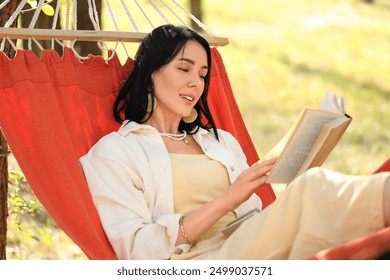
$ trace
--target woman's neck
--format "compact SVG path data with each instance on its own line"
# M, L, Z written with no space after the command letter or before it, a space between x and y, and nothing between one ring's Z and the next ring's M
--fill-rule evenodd
M153 114L153 116L144 124L146 124L150 125L156 129L160 132L166 133L177 134L181 133L178 128L179 128L180 120L181 120L179 117L173 118L169 120L166 118L162 116L158 116Z

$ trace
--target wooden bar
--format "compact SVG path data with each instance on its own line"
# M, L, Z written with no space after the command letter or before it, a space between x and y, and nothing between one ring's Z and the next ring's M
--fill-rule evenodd
M71 41L75 40L82 41L111 41L116 42L120 41L125 42L139 42L149 33L131 32L109 31L78 30L70 30L48 29L43 29L13 28L0 28L0 38L7 37L11 39L25 39L34 38L38 40L48 40L57 39L63 41L69 40ZM202 36L208 41L211 46L224 46L229 44L229 39L224 37Z

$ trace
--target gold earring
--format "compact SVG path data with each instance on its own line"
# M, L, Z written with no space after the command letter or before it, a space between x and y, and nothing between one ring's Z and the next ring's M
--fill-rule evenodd
M153 103L152 100L152 94L150 93L148 93L148 97L147 95L148 101L147 110L146 110L149 114L152 110L152 103L153 105L153 110L155 110L157 105L157 101L156 97L153 97Z
M198 115L198 113L195 108L192 108L190 115L187 116L182 118L183 122L187 123L191 123L195 121L197 119Z

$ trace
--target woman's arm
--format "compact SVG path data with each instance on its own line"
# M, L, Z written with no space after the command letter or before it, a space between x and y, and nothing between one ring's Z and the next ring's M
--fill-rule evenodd
M88 184L91 194L105 232L118 258L123 259L168 259L174 251L178 230L178 222L180 215L176 214L168 207L163 207L160 202L156 200L155 186L152 177L150 164L142 149L138 147L137 141L132 141L116 134L112 134L102 140L90 150L88 154L80 159Z
M244 202L250 198L257 188L266 182L266 174L272 169L275 159L270 159L254 165L243 171L234 183L230 185L228 189L225 193L187 215L183 221L183 228L188 239L187 241L180 231L177 238L176 244L181 244L196 241L196 239L213 225L223 216L229 212L232 211Z
M244 163L242 168L246 168L234 181L228 188L226 192L208 203L187 215L183 221L183 228L188 240L183 235L180 228L176 244L181 244L194 241L217 222L222 217L229 212L235 210L252 196L257 188L266 182L266 175L272 168L276 160L277 159L271 159L255 164L250 167L247 167L245 155L236 139L230 134L224 131L219 131L220 137L220 142L227 152L238 161ZM250 209L245 210L249 211Z

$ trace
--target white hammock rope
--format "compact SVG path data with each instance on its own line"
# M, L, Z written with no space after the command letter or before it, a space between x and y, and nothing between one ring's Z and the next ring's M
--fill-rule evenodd
M27 0L22 0L19 5L16 9L15 11L5 24L4 26L5 28L9 28L13 23L20 13L27 2Z
M0 4L0 9L1 9L7 5L10 1L11 0L5 0L4 2Z
M158 8L154 2L155 1L150 0L148 1L151 5L161 17L165 22L165 23L169 24L171 22L168 19L160 9Z
M55 29L57 25L58 20L61 6L61 0L57 0L57 2L55 12L53 19L52 29Z
M52 28L50 29L54 30L56 28L59 16L61 5L61 0L57 0L57 2L55 12L53 18ZM51 41L51 48L54 49L54 46L55 42L59 43L63 48L64 44L57 39L56 38L52 38Z
M135 21L128 8L127 9L127 5L124 2L124 0L120 0L121 2L122 7L124 10L129 19L132 24L132 25L137 32L139 32L140 31Z
M46 0L40 0L38 3L37 8L36 6L35 11L29 26L28 29L32 30L35 27L38 17L42 10L43 5L45 1ZM32 48L32 41L34 41L40 50L42 50L44 49L40 43L34 38L29 38L28 41L28 49L31 50Z
M109 10L110 17L115 29L115 31L119 32L119 28L117 22L115 18L114 13L110 4L109 1L105 1L107 8L108 12ZM108 50L114 51L113 52L113 54L110 56L113 57L118 45L118 42L120 42L125 52L127 57L131 57L130 56L124 43L122 40L119 40L116 44L115 48L111 49L113 48L110 49L106 47L104 47ZM95 5L95 10L97 15L97 10ZM124 3L122 1L122 7ZM125 6L127 9L126 5Z
M108 12L109 12L110 18L115 30L118 31L119 31L118 24L117 26L117 21L115 19L114 14L112 10L112 8L109 1L105 0L107 1L105 1Z
M144 11L144 10L140 4L139 4L137 0L134 0L134 1L140 10L143 15L144 15L145 19L149 22L150 26L154 29L155 27L148 16Z
M206 25L205 25L198 19L192 14L181 5L175 0L171 0L184 12L201 28L207 32L212 36L214 37L215 35L208 29Z
M8 41L8 42L15 51L17 50L17 48L15 44L13 42L9 37L7 37L3 39L1 44L0 47L0 51L4 51L5 46L5 42Z
M77 27L77 0L73 0L73 4L72 9L73 7L72 11L73 15L73 30L78 30ZM91 19L92 21L92 18Z
M36 8L35 7L35 11L32 19L28 28L31 29L33 29L34 28L39 15L42 9L43 4L45 0L40 0Z
M19 5L15 11L12 15L4 25L5 28L9 28L15 20L24 6L27 1L28 0L23 0ZM2 42L0 46L0 51L4 51L6 41L11 42L10 44L12 48L16 51L17 49L14 43L10 40L11 38L7 36L3 36L3 38ZM0 5L0 9L1 8L5 7L6 3L7 5L9 1L10 0L6 1Z
M12 48L17 50L17 46L11 41L17 39L28 40L28 48L32 50L32 43L36 44L41 51L45 48L37 40L51 40L51 49L54 49L55 41L63 47L70 45L74 52L82 59L88 59L78 55L73 45L78 41L95 41L102 51L112 51L112 55L107 60L113 57L119 44L122 46L127 56L129 57L125 43L130 42L140 42L151 30L163 23L154 21L176 24L172 21L178 22L182 25L189 27L189 22L193 20L207 35L204 36L212 46L223 46L228 44L228 39L216 36L199 20L187 10L176 0L148 0L141 4L139 0L120 0L121 11L115 11L112 6L111 0L103 0L107 12L109 16L114 30L113 31L101 30L97 8L94 0L88 0L88 14L93 26L93 30L78 30L77 13L77 0L67 0L64 5L61 0L46 1L48 0L39 0L36 6L32 19L27 28L12 28L10 27L22 12L27 3L27 0L21 0L15 11L0 30L0 37L2 41L0 45L0 51L4 51L6 42L9 42ZM43 11L44 5L56 1L56 7L53 16L53 22L51 28L45 29L35 28L39 16ZM115 15L121 12L130 20L131 27L136 31L121 31ZM149 27L147 31L141 32L140 26L137 22L135 15L139 18L144 19ZM58 29L57 27L61 12L61 8L65 9L64 29ZM6 0L0 4L0 14L2 8L9 4L11 0ZM116 42L115 47L111 48L106 45L106 42ZM157 13L154 18L151 17L153 13ZM134 7L129 7L133 3ZM138 14L133 13L138 10ZM184 18L180 13L184 13ZM151 10L146 11L147 7ZM184 20L188 17L188 21Z
M96 31L100 31L100 25L99 18L95 1L88 0L89 6L89 12L90 18L93 24L95 32Z
M188 24L185 23L185 20L184 22L180 16L178 16L178 14L168 5L167 5L165 1L161 0L161 1L168 10L180 21L182 25L184 25L188 27Z

